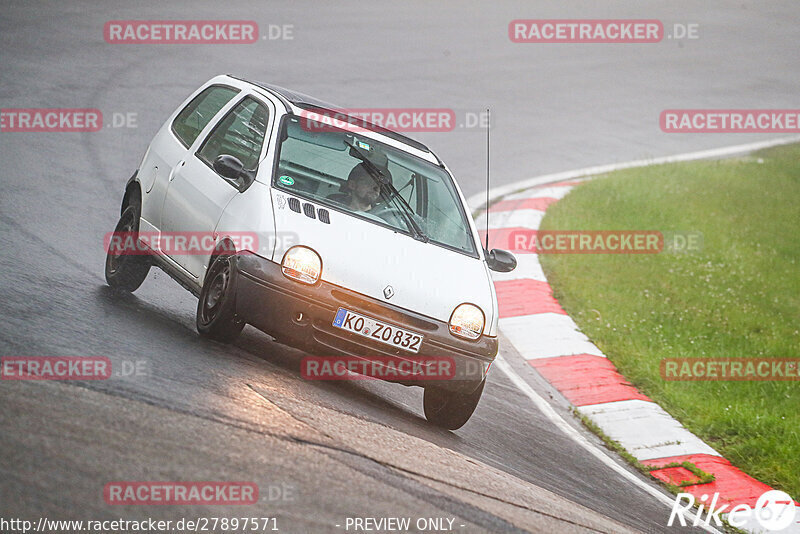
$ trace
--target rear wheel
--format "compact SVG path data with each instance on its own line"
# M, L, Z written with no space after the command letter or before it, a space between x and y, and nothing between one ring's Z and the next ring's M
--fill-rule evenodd
M424 392L424 412L427 420L436 425L451 430L455 430L463 426L473 414L481 397L485 383L485 378L475 390L468 393L444 390L435 386L426 386Z
M139 204L130 204L122 213L114 231L114 235L121 239L124 244L120 244L110 240L105 265L105 278L110 287L132 292L139 288L145 279L151 267L150 258L145 254L136 254L137 250L129 250L128 243L135 243L139 229Z
M203 336L223 342L231 342L236 339L243 328L245 323L235 316L235 296L237 277L232 255L224 254L216 256L209 269L199 297L196 318L197 331Z

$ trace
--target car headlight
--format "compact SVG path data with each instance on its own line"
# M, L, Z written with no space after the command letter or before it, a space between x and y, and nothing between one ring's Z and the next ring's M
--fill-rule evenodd
M299 282L310 285L314 284L320 279L322 268L322 262L320 257L313 249L303 246L294 246L285 252L281 265L282 267L282 272L286 277Z
M478 306L467 303L463 303L456 307L451 316L449 323L449 329L452 334L456 336L471 340L476 340L481 336L485 322L485 318L483 312Z

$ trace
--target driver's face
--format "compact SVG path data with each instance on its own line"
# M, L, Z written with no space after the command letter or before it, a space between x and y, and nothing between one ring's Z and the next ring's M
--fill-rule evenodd
M380 194L380 187L374 180L367 175L360 174L356 180L352 187L352 193L361 203L368 204L373 204L377 201Z

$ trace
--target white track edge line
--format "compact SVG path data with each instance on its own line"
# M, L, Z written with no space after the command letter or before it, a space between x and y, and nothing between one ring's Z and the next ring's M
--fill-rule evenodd
M635 485L660 501L672 508L674 500L654 487L640 479L615 461L600 449L590 442L573 427L564 420L544 398L537 394L533 388L521 377L515 372L502 356L498 355L494 363L512 382L522 393L526 395L543 414L557 427L582 447L604 464ZM718 529L700 522L699 527L708 532L715 534L722 534ZM683 512L684 517L691 520L689 524L693 524L695 519L694 512Z

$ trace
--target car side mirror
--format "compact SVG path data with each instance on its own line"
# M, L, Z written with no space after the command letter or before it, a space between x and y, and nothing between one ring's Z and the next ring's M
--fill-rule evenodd
M240 178L244 169L243 164L239 159L233 156L224 154L218 156L213 163L213 170L225 178L236 181Z
M511 272L517 267L517 261L513 254L507 251L499 249L492 249L489 253L484 250L486 258L487 264L490 270L498 272Z

